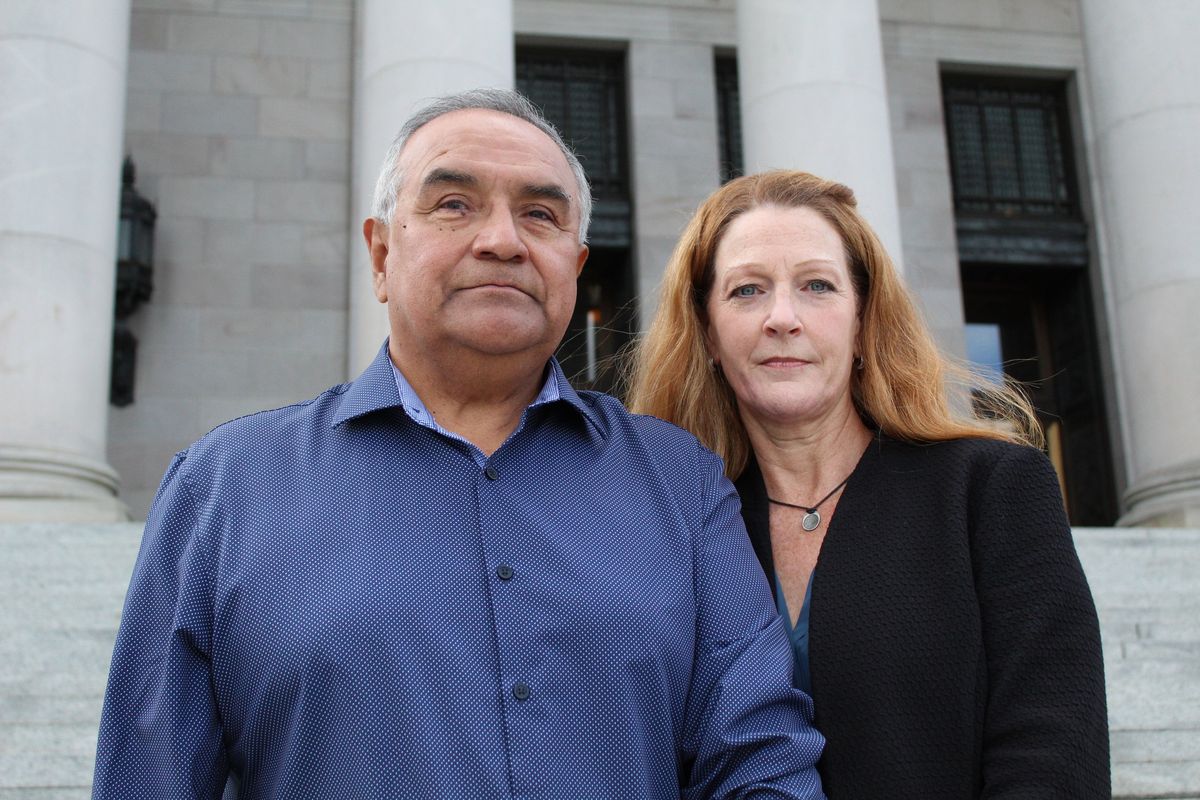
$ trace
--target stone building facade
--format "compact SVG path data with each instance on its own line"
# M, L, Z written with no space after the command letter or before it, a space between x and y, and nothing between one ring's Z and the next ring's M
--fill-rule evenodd
M405 115L431 96L480 85L520 86L558 115L585 152L599 198L593 262L581 282L579 323L564 354L583 377L650 318L663 265L690 212L733 170L801 168L848 183L903 270L943 348L1028 381L1050 430L1051 447L1076 524L1200 527L1200 428L1191 422L1200 388L1200 258L1188 242L1200 196L1200 159L1189 145L1200 125L1200 55L1188 40L1200 26L1200 6L1188 0L838 0L488 0L448 5L369 0L71 0L52 4L9 3L0 12L0 376L0 520L95 520L143 517L170 456L227 418L304 399L357 374L383 340L386 319L371 295L360 227L384 150ZM126 154L137 164L137 189L157 206L154 294L129 320L139 344L133 403L119 408L108 403L120 164ZM608 337L596 353L584 345L588 318Z

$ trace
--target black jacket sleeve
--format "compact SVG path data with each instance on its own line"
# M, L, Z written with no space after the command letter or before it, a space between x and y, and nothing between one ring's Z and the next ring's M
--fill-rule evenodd
M977 483L971 505L971 548L985 650L988 687L982 743L982 798L1111 798L1108 731L1101 643L1094 603L1074 546L1054 470L1042 452L1026 447L1005 447L986 480Z

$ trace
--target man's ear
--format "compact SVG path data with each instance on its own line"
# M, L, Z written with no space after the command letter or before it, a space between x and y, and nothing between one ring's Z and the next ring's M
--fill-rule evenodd
M577 278L581 273L590 252L590 250L587 245L581 245L577 266Z
M373 288L378 301L382 303L387 303L386 270L386 261L388 253L388 226L373 218L367 218L363 224L363 234L368 250L371 264Z

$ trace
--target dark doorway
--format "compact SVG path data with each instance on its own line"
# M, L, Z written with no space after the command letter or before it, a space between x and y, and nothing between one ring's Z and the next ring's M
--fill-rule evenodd
M1003 379L999 373L1022 383L1037 410L1046 434L1047 451L1060 477L1069 516L1073 525L1111 526L1117 515L1096 349L1090 332L1093 328L1086 271L1075 269L1049 270L1015 269L1009 266L967 265L962 269L964 308L968 331L968 357Z

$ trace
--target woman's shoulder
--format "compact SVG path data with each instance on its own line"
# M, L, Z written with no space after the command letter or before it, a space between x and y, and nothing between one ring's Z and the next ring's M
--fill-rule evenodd
M881 436L874 440L868 453L870 464L866 465L875 480L898 487L905 486L939 487L984 485L999 474L1014 473L1040 474L1052 469L1044 453L1033 447L1003 440L971 437L932 442L908 442Z
M882 458L894 460L965 462L983 465L993 465L1002 461L1015 460L1019 461L1044 458L1044 454L1034 447L1005 440L976 437L967 437L931 442L915 442L898 440L881 434L876 441Z

